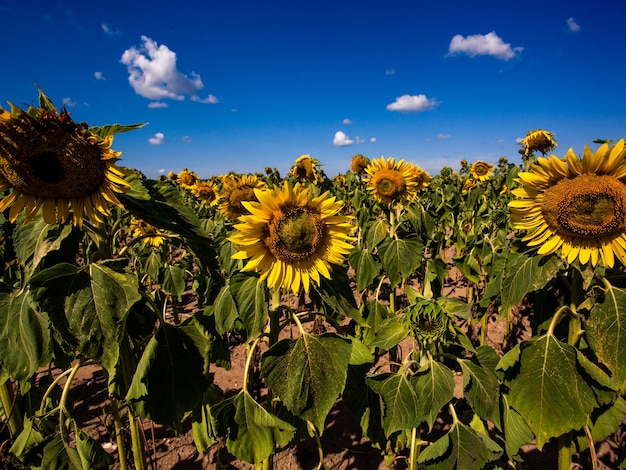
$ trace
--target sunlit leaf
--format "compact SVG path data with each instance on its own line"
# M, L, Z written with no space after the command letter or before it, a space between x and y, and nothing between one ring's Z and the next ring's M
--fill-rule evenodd
M323 429L326 417L345 385L348 364L351 356L351 343L335 334L327 334L316 336L304 333L296 340L282 340L275 344L262 356L261 375L265 378L268 388L279 397L287 408L295 415L303 419L311 421L321 433Z
M370 347L376 347L382 350L387 350L395 346L408 336L409 331L406 323L401 317L392 317L383 319L379 326L378 330L375 333L375 337L369 344Z
M385 244L382 259L383 265L392 287L397 286L401 280L406 278L411 275L418 265L422 258L422 246L416 239L394 239Z
M418 393L409 377L401 373L385 373L374 376L367 377L366 381L369 387L380 395L384 404L383 425L386 436L390 436L393 432L401 430L407 430L420 425L422 418L420 411L421 407L420 402L422 398Z
M371 285L380 272L381 267L380 263L376 262L373 256L369 250L357 248L356 246L349 256L349 261L356 273L357 287L357 291L362 291Z
M418 399L417 411L420 422L425 420L431 430L436 419L442 407L448 403L453 397L455 384L452 371L446 366L438 361L430 360L426 368L417 372L411 379L412 384L416 395Z
M260 281L258 277L247 275L241 273L232 277L230 281L231 287L237 307L238 316L243 323L249 340L261 332L268 320L269 313L268 302L268 294L265 282Z
M464 396L476 414L486 420L491 420L493 409L497 402L499 385L495 372L470 359L461 359L458 361L461 366L463 377Z

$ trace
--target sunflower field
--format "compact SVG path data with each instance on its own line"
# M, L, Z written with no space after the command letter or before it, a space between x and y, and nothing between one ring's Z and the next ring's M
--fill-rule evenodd
M578 465L584 453L588 468L603 468L596 449L608 441L614 451L613 468L626 468L623 438L626 404L626 150L625 141L598 141L562 157L552 154L557 144L549 130L530 131L521 145L522 164L462 161L459 170L446 167L434 176L404 159L355 155L345 172L329 179L317 158L302 154L285 177L271 167L258 174L228 174L202 179L189 168L153 181L119 163L120 153L112 149L114 135L142 125L87 126L73 121L40 91L38 107L0 109L0 464L12 468L53 469L150 468L143 423L153 422L178 432L188 423L200 454L217 445L236 458L263 469L277 468L273 458L277 451L309 439L318 444L319 468L325 468L321 441L331 409L341 398L364 437L382 454L389 468L430 469L524 469L521 448L555 446L559 470ZM110 421L114 452L106 449L84 429L74 415L72 382L82 367L95 364L103 369L108 386L101 406ZM245 365L237 390L222 390L213 380L217 370L230 368L233 337L246 344ZM188 294L198 301L192 313L181 307ZM497 326L503 331L499 342L488 341L488 332Z

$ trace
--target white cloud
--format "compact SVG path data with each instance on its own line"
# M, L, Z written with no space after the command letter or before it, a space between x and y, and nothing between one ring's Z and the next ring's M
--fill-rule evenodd
M572 16L566 20L567 27L570 32L577 32L581 30L580 26L575 20Z
M65 107L74 107L76 106L76 102L74 102L68 97L62 99L62 105Z
M349 125L353 123L353 121L348 118L344 118L346 119L343 119L342 123L345 125Z
M199 102L205 104L215 104L219 102L218 98L212 94L208 94L207 98L202 99L197 96L191 96L190 100L197 102Z
M333 143L336 146L347 146L351 145L355 143L355 141L349 138L345 133L341 131L337 131L334 136Z
M450 138L451 138L451 134L447 134L439 133L437 137L440 140L446 140Z
M371 139L370 137L370 141L371 143L375 143L377 142L377 138L376 137L372 137Z
M385 74L388 76L395 75L396 71L395 69L391 68L385 70Z
M111 36L119 36L122 34L120 30L116 28L117 29L111 29L110 26L103 22L101 25L102 30L108 35Z
M205 103L214 103L218 100L212 95L204 99L197 97L198 92L205 87L200 76L194 72L188 77L177 70L177 60L176 53L172 51L165 45L159 45L148 36L141 36L143 43L139 48L132 47L124 51L120 61L127 66L129 77L129 82L137 94L146 98L154 100L170 99L182 101L187 94L194 101Z
M388 104L386 109L390 111L411 112L421 112L433 109L440 103L435 98L429 99L424 94L414 95L406 94L396 98L395 102Z
M182 142L187 144L191 143L191 137L186 135L184 136L181 137Z
M159 132L157 132L154 136L149 139L148 142L152 145L161 145L165 143L165 137L163 133Z
M360 138L361 137L357 136L355 138L355 142L353 143L359 144L365 142L365 140Z
M98 80L106 80L102 72L98 71L97 71L95 72L94 73L94 77Z
M506 43L493 31L485 35L478 34L465 37L461 35L455 35L452 39L449 46L448 57L460 52L468 54L471 58L480 55L489 55L506 61L515 57L517 53L522 51L524 47L516 47L512 48L510 44Z
M148 107L151 108L155 109L156 108L168 108L169 106L167 103L159 101L153 101L148 104Z

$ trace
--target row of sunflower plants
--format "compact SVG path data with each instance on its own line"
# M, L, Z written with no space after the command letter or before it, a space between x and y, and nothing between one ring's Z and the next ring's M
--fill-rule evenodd
M71 384L79 368L88 363L100 364L107 377L108 407L120 468L149 466L141 423L147 419L178 431L190 419L195 444L201 453L216 445L257 467L272 468L276 450L314 438L322 469L324 457L320 437L336 400L341 396L366 436L389 460L404 459L409 468L522 468L521 447L532 442L541 450L550 439L557 441L560 468L570 468L576 454L588 448L593 462L596 443L615 435L626 411L622 323L624 293L620 268L626 261L624 200L626 169L624 142L602 144L595 153L586 147L581 159L570 150L563 159L543 156L557 146L551 132L531 131L523 142L524 167L508 163L462 162L458 173L447 167L433 177L415 164L392 158L369 159L356 154L347 172L329 180L314 157L300 156L285 179L274 168L257 175L228 174L204 180L188 169L154 181L116 165L120 153L111 150L113 134L140 127L116 125L92 127L76 123L40 92L38 107L0 111L0 175L3 268L0 298L0 395L13 461L29 468L108 468L114 461L72 416ZM229 337L235 333L248 345L241 388L226 394L212 380L216 369L230 367ZM502 345L489 344L486 334L495 321L513 324L515 310L526 302L530 327L521 340L509 329ZM191 292L199 305L192 313L184 308L184 297Z

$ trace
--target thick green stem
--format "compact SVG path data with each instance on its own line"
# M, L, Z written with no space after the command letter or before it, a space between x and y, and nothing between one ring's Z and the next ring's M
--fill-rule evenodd
M417 443L417 428L413 427L411 431L410 450L408 468L410 470L417 470L417 458L419 454L419 447Z
M140 427L140 420L134 416L131 409L129 407L129 424L131 432L131 436L133 452L133 457L135 468L137 470L146 470L146 456L143 436Z
M482 316L481 321L480 346L486 345L485 344L487 334L488 324L488 314L486 313Z
M117 399L111 396L111 406L114 424L115 433L115 437L118 448L118 455L120 470L128 470L128 464L126 452L126 447L124 441L122 428L123 428L119 407Z
M21 412L15 400L15 394L13 390L11 381L8 379L0 385L0 402L8 419L8 424L11 435L13 437L17 436L23 429L23 424Z
M558 451L558 465L557 470L571 470L571 460L572 456L571 443L571 436L569 432L558 437L557 441Z

